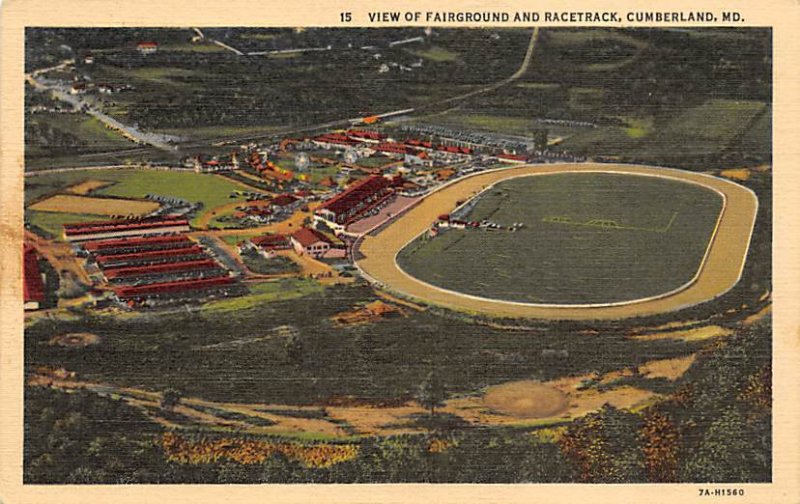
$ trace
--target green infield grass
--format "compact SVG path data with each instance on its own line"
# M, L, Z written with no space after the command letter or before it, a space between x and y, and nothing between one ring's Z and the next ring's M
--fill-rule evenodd
M694 277L700 267L723 205L722 197L707 188L675 180L651 177L602 173L565 173L517 178L501 182L481 194L461 218L468 221L488 220L503 226L522 223L522 227L513 232L507 229L449 229L432 239L426 235L413 241L398 254L398 265L411 275L436 286L470 295L516 302L551 304L592 304L622 302L659 295L681 287Z

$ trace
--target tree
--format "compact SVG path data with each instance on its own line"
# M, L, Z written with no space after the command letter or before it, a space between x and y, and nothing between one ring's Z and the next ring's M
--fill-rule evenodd
M591 413L572 423L559 441L562 452L572 463L577 473L578 481L594 483L620 483L645 481L644 459L640 446L639 434L642 422L638 415L620 410L606 404L599 411Z
M715 483L728 482L758 482L769 481L771 461L769 455L770 451L769 436L762 436L761 432L769 432L769 417L765 416L766 422L756 422L753 426L749 425L746 417L736 406L730 406L711 424L701 440L694 446L682 468L682 481L690 481Z
M429 410L431 416L435 415L435 408L443 406L446 395L446 391L444 386L432 370L427 376L425 380L420 385L416 397L419 404L424 408Z
M534 145L535 150L542 152L548 149L548 129L537 129L533 131Z
M304 342L302 337L298 333L293 333L286 339L285 346L286 355L290 362L297 364L302 363L304 358Z
M648 480L652 482L665 483L678 481L678 462L680 443L680 431L668 415L660 412L656 408L652 408L646 412L641 432L642 442L642 451L644 455L644 462Z
M164 410L168 411L172 411L180 402L182 398L182 394L178 391L170 388L164 391L162 395L161 406Z

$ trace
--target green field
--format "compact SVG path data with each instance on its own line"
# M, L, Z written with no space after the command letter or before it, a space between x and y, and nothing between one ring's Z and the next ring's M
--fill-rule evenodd
M59 192L70 186L85 180L99 180L116 182L114 184L95 191L94 195L102 195L135 198L144 198L148 193L179 198L192 202L202 203L202 209L195 217L216 207L234 201L228 197L233 192L242 188L221 177L205 174L158 170L121 169L117 170L87 171L82 170L65 173L48 174L26 179L25 199L27 204L47 194ZM29 211L28 216L33 224L38 225L49 231L56 230L60 232L60 223L81 221L84 217L73 214L53 214Z
M657 295L677 288L689 281L698 270L721 209L722 198L712 191L687 183L650 177L600 173L564 174L524 177L501 182L482 194L464 219L478 221L485 219L507 226L517 222L525 223L518 231L473 229L446 231L434 239L418 238L398 254L398 264L410 274L434 285L472 295L521 302L561 304L580 304L618 302Z
M47 163L51 158L62 155L74 155L113 150L130 149L136 147L134 143L107 128L97 119L89 115L45 112L26 116L26 161L33 162L37 161ZM73 163L78 164L77 158Z
M648 135L637 149L652 156L670 156L695 157L717 154L729 147L739 136L747 133L765 113L767 105L763 102L757 101L723 100L715 99L683 112L659 127L657 134Z
M458 59L458 54L454 52L438 46L433 46L424 50L413 51L412 54L434 61L440 62L445 61L454 61Z

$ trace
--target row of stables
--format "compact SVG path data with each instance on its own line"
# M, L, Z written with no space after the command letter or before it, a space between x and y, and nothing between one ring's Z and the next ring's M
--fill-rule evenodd
M87 270L120 301L131 306L165 304L229 296L237 294L240 288L236 278L216 258L214 253L208 250L187 235L188 223L184 218L167 217L122 221L106 221L65 225L65 236L71 237L79 255L86 259Z
M77 242L139 236L150 234L159 234L188 232L190 229L188 220L184 217L167 215L167 216L152 217L136 219L124 219L101 221L95 221L63 225L64 239L69 242Z

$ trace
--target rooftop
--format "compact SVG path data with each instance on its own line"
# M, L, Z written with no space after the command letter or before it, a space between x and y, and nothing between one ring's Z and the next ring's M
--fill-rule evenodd
M330 243L330 240L325 235L318 231L313 229L304 227L295 232L292 236L302 247L308 247L318 242L322 241L326 243Z

